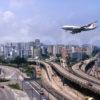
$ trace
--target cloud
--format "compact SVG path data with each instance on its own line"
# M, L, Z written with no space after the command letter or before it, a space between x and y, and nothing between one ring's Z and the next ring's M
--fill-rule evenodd
M4 11L6 12L0 12L0 25L3 26L4 24L7 25L7 22L9 24L13 22L15 19L15 14L13 12L9 11Z
M60 1L58 2L57 0L53 1L43 0L37 1L39 0L7 0L10 2L6 4L7 6L9 8L6 8L6 6L3 6L3 10L2 11L0 7L0 15L0 37L1 37L0 41L30 41L36 39L34 38L39 38L43 41L47 43L64 43L66 44L70 42L76 43L85 42L89 41L88 37L94 36L95 35L90 33L94 33L93 31L86 32L79 34L73 36L68 32L66 32L61 29L62 25L66 24L71 25L81 25L91 21L94 20L94 17L98 16L98 20L100 16L92 10L91 9L89 10L86 8L87 6L84 8L81 3L77 2L76 2ZM95 32L97 36L98 36L99 31L99 30L97 31ZM97 7L93 7L95 8L97 11ZM89 7L92 8L92 5ZM89 3L90 5L90 2Z
M10 22L14 21L15 17L15 14L10 11L4 11L6 12L2 13L3 20L6 22Z
M53 43L51 44L56 43L54 44L61 43L67 44L69 43L82 44L85 37L86 39L87 35L88 34L84 34L84 37L82 33L80 36L80 34L72 36L72 35L66 32L61 29L61 24L62 26L61 19L59 17L55 19L56 18L46 16L39 14L35 14L29 18L19 19L18 18L16 14L14 12L10 11L6 11L4 12L0 12L0 35L2 39L0 41L13 41L17 42L22 41L26 42L27 41L31 41L37 38L40 38L44 43L46 40L46 43ZM69 21L69 16L70 16L74 15L71 12L71 15L68 16L68 19ZM70 17L71 18L73 17Z
M6 11L4 12L0 12L0 37L1 37L0 41L5 41L3 42L10 41L21 41L25 40L23 41L29 40L30 34L29 36L30 29L28 25L27 27L27 24L22 21L19 21L16 16L15 13L14 13L11 11Z

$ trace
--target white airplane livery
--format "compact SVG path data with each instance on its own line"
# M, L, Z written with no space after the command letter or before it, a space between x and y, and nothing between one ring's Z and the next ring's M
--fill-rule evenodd
M83 26L75 26L65 25L61 28L64 29L66 31L71 31L72 34L76 34L82 32L83 31L87 31L96 29L98 27L96 25L97 21L94 22Z

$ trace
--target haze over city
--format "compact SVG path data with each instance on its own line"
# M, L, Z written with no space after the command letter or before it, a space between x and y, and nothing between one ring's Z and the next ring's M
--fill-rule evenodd
M100 17L99 8L100 10L99 1L97 0L83 0L79 0L75 1L71 0L65 0L61 1L55 0L39 0L41 1L33 0L1 0L0 3L1 4L0 9L0 38L1 36L0 42L9 42L9 41L13 42L17 42L21 41L22 42L31 41L37 38L41 39L42 42L45 42L49 44L53 44L62 43L67 44L71 42L76 44L87 43L91 43L99 45L98 43L100 39L100 28L96 28L98 29L92 31L84 32L80 34L75 35L71 35L69 32L65 32L65 31L61 29L62 25L68 24L69 25L83 25L97 20L98 22L98 27L99 25L99 21Z

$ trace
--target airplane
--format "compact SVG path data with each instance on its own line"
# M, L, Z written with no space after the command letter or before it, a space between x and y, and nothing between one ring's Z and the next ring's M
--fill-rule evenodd
M76 34L82 32L83 31L87 31L96 29L98 27L96 25L97 21L94 22L83 26L75 26L65 25L61 28L66 31L71 31L72 34Z

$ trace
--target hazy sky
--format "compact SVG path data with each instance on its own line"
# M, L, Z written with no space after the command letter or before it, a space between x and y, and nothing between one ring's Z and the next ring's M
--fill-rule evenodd
M66 32L60 28L65 24L72 25L83 25L92 22L96 20L98 21L98 27L100 24L100 1L98 0L0 0L0 42L3 42L8 41L6 42L13 41L29 41L33 40L37 38L41 39L42 42L51 43L93 43L100 44L100 28L97 28L96 30L85 32L79 33L81 34L72 35L68 32Z

